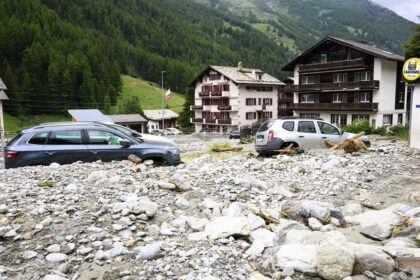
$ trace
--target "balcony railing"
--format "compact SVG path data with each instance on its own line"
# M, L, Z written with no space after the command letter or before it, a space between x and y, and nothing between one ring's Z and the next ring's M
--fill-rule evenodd
M232 120L228 119L230 120L217 120L218 125L219 124L230 125L232 124Z
M293 85L286 85L284 89L285 92L297 92L312 91L333 90L337 90L360 89L379 89L379 80L373 80L371 81L354 81L335 83L325 83L315 84Z
M199 95L199 97L208 97L210 93L208 92L200 92Z
M211 92L211 96L216 96L214 97L220 96L221 97L222 96L222 92Z
M201 118L192 118L191 121L191 123L203 123L203 119Z
M203 110L203 105L191 105L190 108L190 110Z
M311 64L307 64L303 65L303 64L299 66L299 71L302 72L312 72L317 71L336 70L349 69L356 68L366 68L367 66L366 61L363 59L356 59L352 60L340 61L323 63Z
M378 103L292 103L294 104L290 104L290 109L295 110L324 110L328 111L332 110L343 111L377 111L378 109Z
M216 124L216 119L204 119L204 122L207 124Z
M294 99L292 98L285 98L279 97L279 98L278 102L285 103L293 103Z
M230 111L232 108L232 106L228 105L220 105L216 108L218 108L218 110L223 111Z

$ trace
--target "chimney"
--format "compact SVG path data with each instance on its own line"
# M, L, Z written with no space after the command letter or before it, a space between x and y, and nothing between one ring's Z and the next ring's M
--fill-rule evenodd
M238 62L238 70L241 71L243 70L243 66L242 62Z

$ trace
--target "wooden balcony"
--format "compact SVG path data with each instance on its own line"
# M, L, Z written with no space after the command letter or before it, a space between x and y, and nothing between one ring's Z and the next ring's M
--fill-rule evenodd
M203 123L203 119L201 118L193 118L189 121L192 123Z
M301 110L322 111L378 111L378 103L294 103L290 105L290 109L295 110Z
M220 124L227 125L231 125L232 124L232 120L228 119L230 120L217 120L217 123Z
M190 108L190 110L203 110L203 105L191 105Z
M341 91L339 90L371 89L379 89L379 80L373 80L371 81L352 81L337 83L327 83L315 84L293 85L286 85L284 89L285 92L312 92L334 90Z
M279 97L279 98L278 102L283 103L293 103L294 99L292 98Z
M199 97L207 97L211 94L208 92L200 92L199 95Z
M324 63L299 65L299 72L302 73L307 72L328 71L340 70L359 69L367 68L368 66L365 60L363 59L353 59L355 60L350 60L331 62Z
M221 97L222 96L222 92L212 92L209 94L213 97Z
M204 119L204 122L207 124L216 124L216 119Z

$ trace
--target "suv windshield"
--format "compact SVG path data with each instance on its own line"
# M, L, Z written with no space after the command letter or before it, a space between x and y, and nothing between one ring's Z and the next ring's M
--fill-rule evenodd
M141 134L137 132L122 126L116 125L109 125L113 128L127 135L134 137L141 137Z
M260 132L267 131L274 123L274 121L272 120L268 121L267 121L262 124L258 130L258 132Z

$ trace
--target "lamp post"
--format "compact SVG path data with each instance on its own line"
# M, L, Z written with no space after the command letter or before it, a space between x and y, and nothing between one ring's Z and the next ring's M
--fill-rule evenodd
M162 132L164 129L164 73L167 71L161 71L162 79L162 85L161 83L162 87L162 113L161 111L162 117Z

